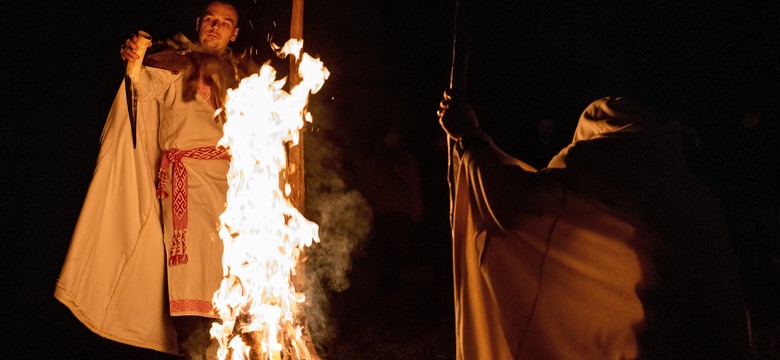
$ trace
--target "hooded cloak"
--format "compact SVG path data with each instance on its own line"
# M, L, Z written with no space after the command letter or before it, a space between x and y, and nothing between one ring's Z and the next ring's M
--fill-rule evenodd
M639 106L623 98L603 98L589 105L581 116L572 144L560 151L547 168L539 171L499 150L489 139L484 146L471 146L454 154L453 251L457 359L746 359L749 342L735 263L718 203L687 169L664 128Z

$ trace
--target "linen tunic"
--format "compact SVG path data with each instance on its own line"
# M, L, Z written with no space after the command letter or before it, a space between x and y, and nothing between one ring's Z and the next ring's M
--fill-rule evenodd
M226 176L229 168L229 161L218 159L197 159L185 157L182 161L188 176L188 194L187 199L188 217L185 241L188 260L187 264L169 265L167 270L168 276L168 289L171 316L195 315L218 318L211 305L214 293L219 287L222 276L222 242L218 235L219 216L225 209L227 186ZM214 115L215 109L199 94L191 101L186 101L182 98L185 75L147 67L146 76L139 85L148 89L144 95L139 87L139 96L156 98L160 108L159 143L163 153L176 149L215 148L222 135L222 123ZM173 184L177 181L172 173L173 166L169 166L166 170L168 177L164 190L169 196L162 198L164 240L167 254L171 253L173 230Z

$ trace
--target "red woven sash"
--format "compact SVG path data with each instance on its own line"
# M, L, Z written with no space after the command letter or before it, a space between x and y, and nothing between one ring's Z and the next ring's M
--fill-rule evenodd
M158 177L157 198L166 198L170 195L164 190L168 175L166 170L172 165L172 187L173 197L171 201L173 213L173 223L174 231L169 259L170 266L188 263L185 239L187 226L188 212L188 178L187 171L182 161L183 157L202 160L229 160L230 156L224 147L201 147L186 150L172 149L162 154Z

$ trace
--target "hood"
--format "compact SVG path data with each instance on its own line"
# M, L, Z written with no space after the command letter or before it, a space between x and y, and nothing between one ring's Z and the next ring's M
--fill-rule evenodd
M649 143L655 143L659 146L665 147L672 142L672 134L667 127L660 123L646 108L635 102L623 97L605 97L592 102L582 113L578 122L571 144L566 147L549 162L548 168L565 168L567 157L572 148L581 142L609 138L633 138L639 140L645 145Z

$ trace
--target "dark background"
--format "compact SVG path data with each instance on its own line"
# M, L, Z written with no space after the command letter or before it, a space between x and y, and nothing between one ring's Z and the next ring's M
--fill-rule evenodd
M475 105L484 126L502 147L520 155L538 117L553 117L563 135L568 136L584 106L602 95L635 94L698 132L702 140L700 163L694 164L713 187L721 186L719 167L725 140L735 131L739 114L747 108L760 108L768 120L776 117L780 104L780 2L716 1L561 1L500 1L472 5L472 44L469 58L467 97ZM118 47L133 30L144 29L160 39L182 30L191 36L200 2L140 0L134 3L103 1L33 1L6 6L3 27L1 144L3 157L2 196L2 301L7 317L3 351L10 358L151 358L163 356L101 339L83 326L51 295L93 170L105 117L124 70ZM448 261L446 158L435 112L450 72L454 1L380 1L336 0L305 3L305 51L322 58L332 75L312 105L327 121L318 126L344 154L345 168L351 169L349 153L373 150L364 144L379 142L389 129L396 129L419 165L425 212L423 227L430 238L418 245L430 257L435 275ZM239 48L251 45L265 50L266 35L272 32L278 44L287 39L290 1L260 1L244 1ZM445 277L426 284L436 300L422 320L440 325L445 339L450 333L451 303L446 300L450 285ZM356 304L348 292L334 296L334 314L339 318L339 303ZM455 350L440 338L442 350L424 358L451 358ZM355 278L374 254L356 254Z

